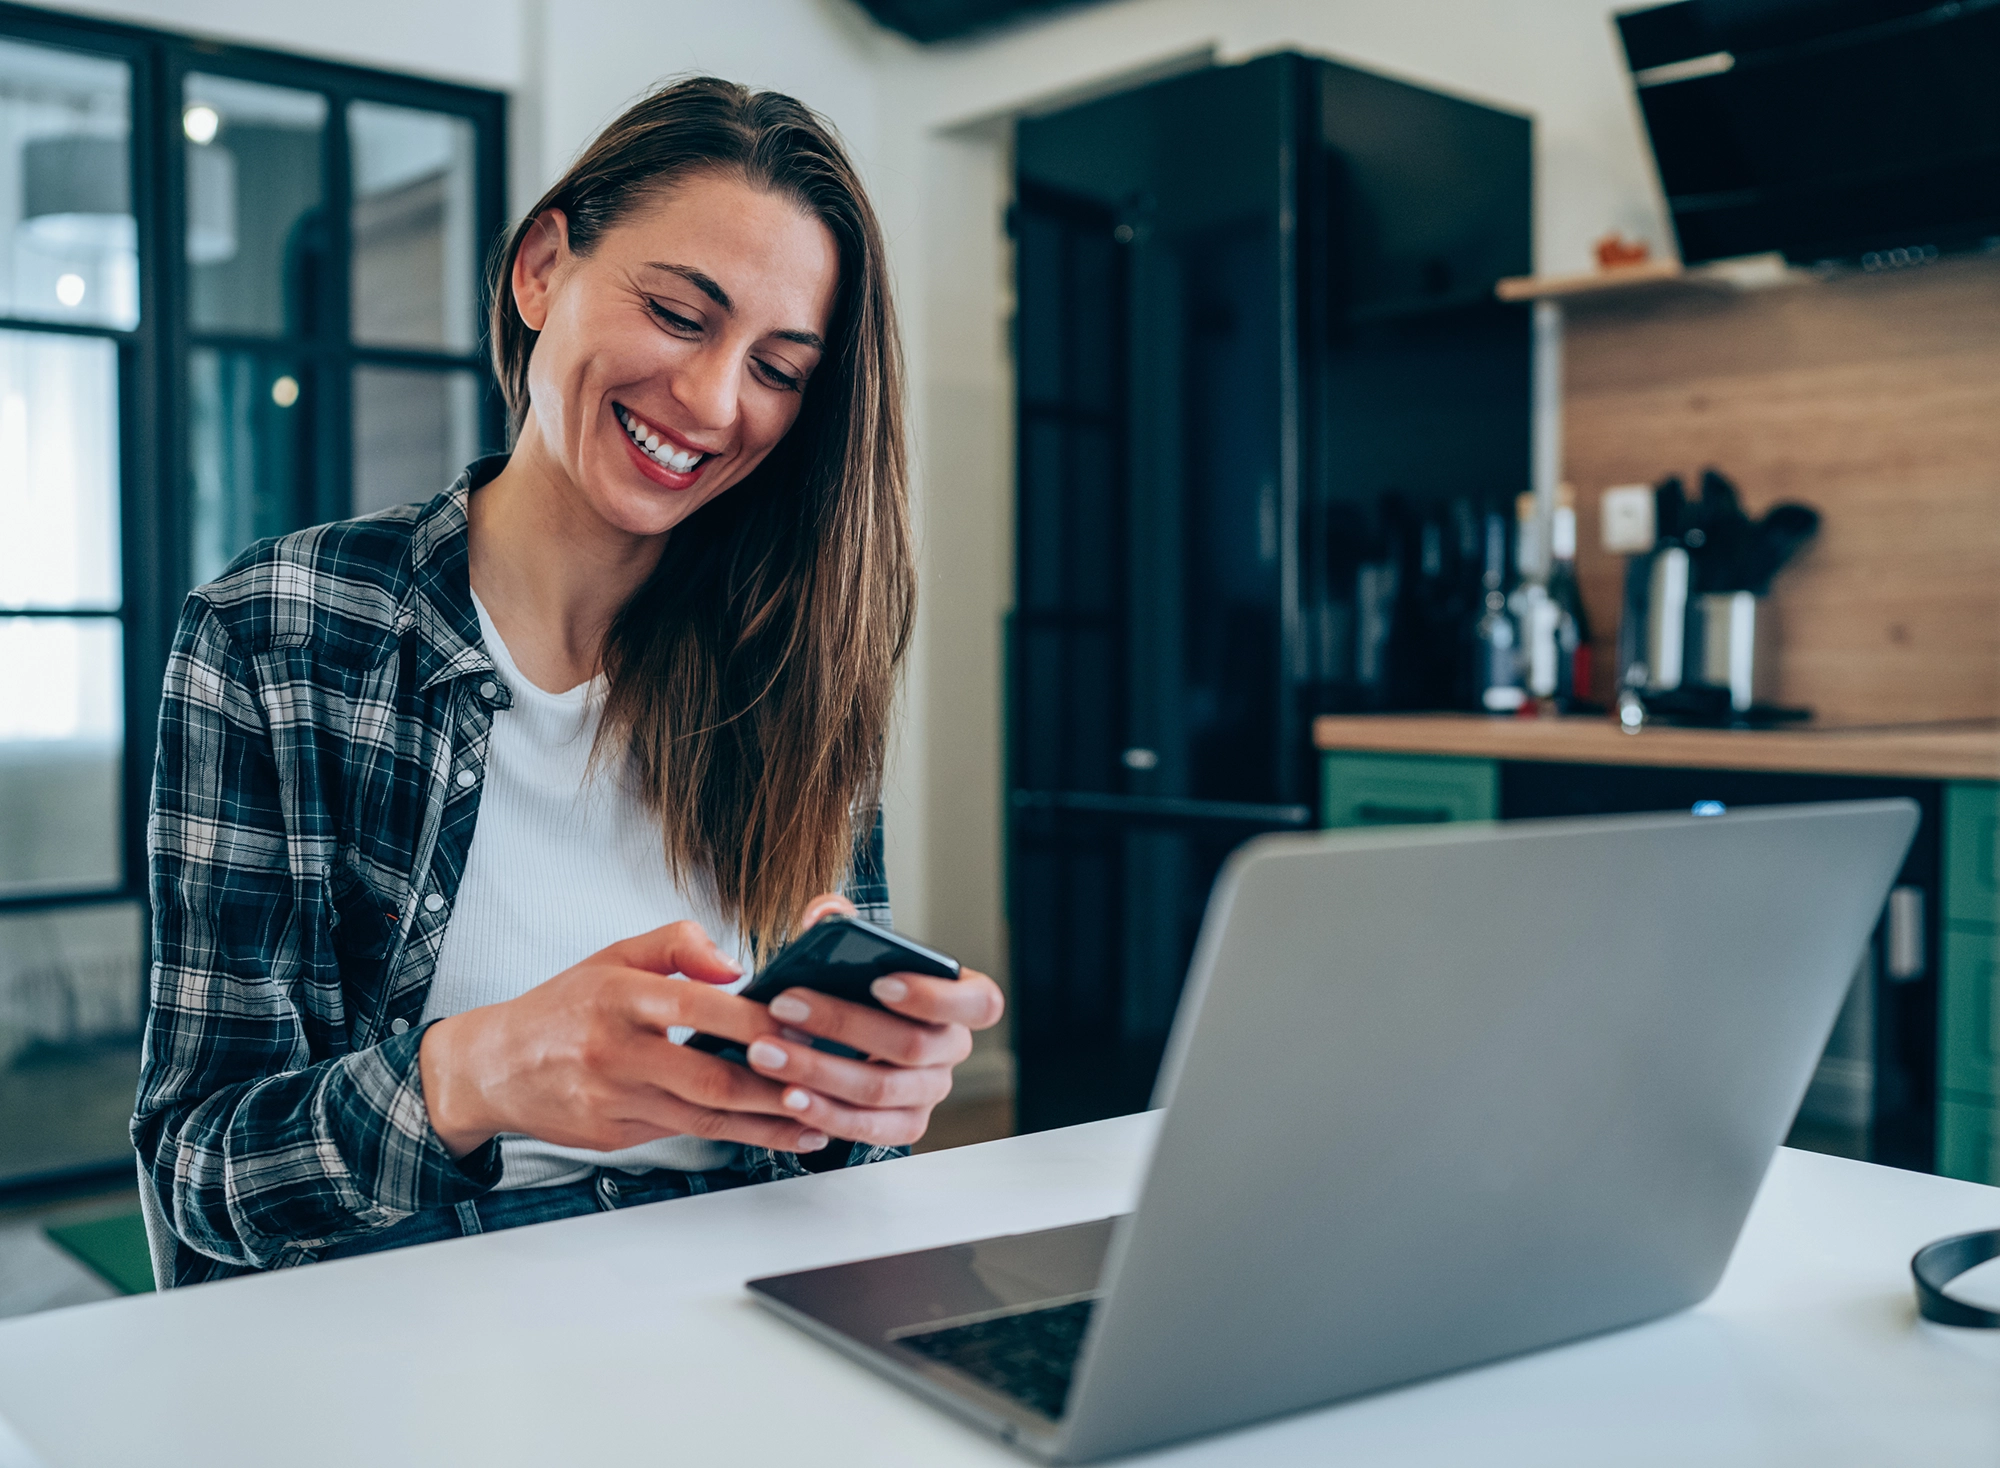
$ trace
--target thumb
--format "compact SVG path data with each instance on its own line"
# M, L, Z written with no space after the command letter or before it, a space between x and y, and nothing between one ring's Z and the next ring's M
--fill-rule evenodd
M686 919L616 943L603 951L602 958L621 965L663 975L677 975L701 982L720 985L729 983L743 975L742 965L716 945L699 923Z

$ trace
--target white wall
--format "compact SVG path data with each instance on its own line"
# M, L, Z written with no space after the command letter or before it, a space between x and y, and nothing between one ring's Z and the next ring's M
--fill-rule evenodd
M71 0L52 8L487 87L512 88L521 73L521 0L340 0L336 3L303 3L299 0Z
M879 83L873 57L874 29L855 9L814 0L751 0L747 3L716 4L709 0L524 0L540 11L541 43L536 49L545 81L543 120L550 176L626 104L666 76L695 73L717 74L753 87L791 93L834 120L865 170L876 150Z

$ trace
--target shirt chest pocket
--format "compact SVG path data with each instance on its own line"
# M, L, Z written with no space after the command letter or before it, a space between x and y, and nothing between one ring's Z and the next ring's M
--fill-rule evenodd
M344 850L327 873L326 884L334 950L346 978L361 977L356 970L377 968L391 953L401 915L392 900L382 895L360 871L353 852Z

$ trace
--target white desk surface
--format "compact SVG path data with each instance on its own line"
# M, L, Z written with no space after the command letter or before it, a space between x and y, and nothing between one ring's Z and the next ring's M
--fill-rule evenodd
M1138 1116L821 1176L156 1295L75 1307L0 1325L0 1464L41 1458L48 1465L544 1465L711 1464L894 1465L1019 1464L1009 1451L764 1313L739 1288L747 1276L1105 1216L1129 1208L1154 1119ZM1913 1250L1939 1235L2000 1224L2000 1190L1796 1152L1779 1154L1721 1288L1702 1307L1648 1326L1163 1451L1147 1461L1195 1464L1811 1465L2000 1465L2000 1333L1944 1330L1916 1320L1906 1267Z

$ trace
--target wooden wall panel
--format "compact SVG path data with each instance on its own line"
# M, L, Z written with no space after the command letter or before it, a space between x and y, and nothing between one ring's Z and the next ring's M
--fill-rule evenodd
M1767 608L1780 630L1776 700L1814 707L1822 724L1849 725L2000 718L2000 257L1981 255L1883 275L1854 274L1745 292L1685 288L1572 301L1565 308L1565 475L1579 493L1579 577L1598 642L1598 667L1610 670L1624 561L1599 547L1598 496L1605 487L1681 474L1692 492L1705 465L1731 477L1753 516L1777 500L1799 500L1819 508L1825 520L1818 540L1780 575Z

